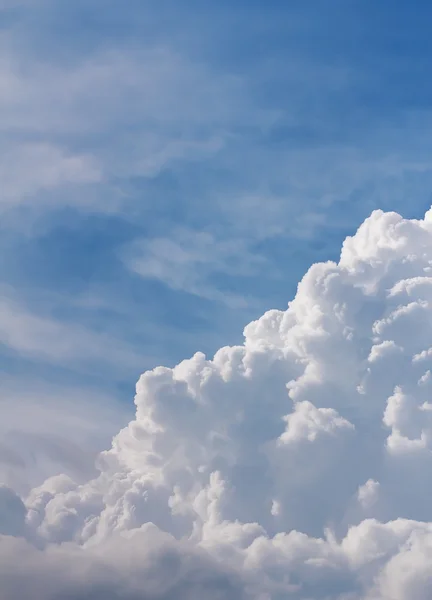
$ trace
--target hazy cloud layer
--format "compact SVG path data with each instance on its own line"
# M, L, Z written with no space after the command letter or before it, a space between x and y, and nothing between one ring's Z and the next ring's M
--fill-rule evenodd
M0 481L25 494L33 487L55 473L64 473L81 482L87 480L97 472L94 465L95 457L108 445L120 426L127 423L132 413L128 406L122 405L111 395L89 387L67 386L64 381L60 384L50 383L28 376L9 376L1 375L0 380Z

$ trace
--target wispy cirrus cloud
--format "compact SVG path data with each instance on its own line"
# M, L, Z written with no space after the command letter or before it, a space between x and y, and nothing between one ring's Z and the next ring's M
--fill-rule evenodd
M0 150L0 179L1 183L0 200L0 210L6 211L10 207L32 201L37 197L39 201L46 206L44 199L50 200L50 191L65 187L76 185L96 184L102 181L103 175L100 167L94 156L83 154L70 154L60 147L50 143L36 142L37 143L26 142L12 144ZM82 196L78 193L77 203ZM59 200L57 195L57 204Z
M130 346L112 337L106 333L94 331L75 322L56 317L46 311L41 312L26 304L7 288L3 286L0 302L0 347L25 358L54 365L62 365L86 370L98 367L116 366L120 371L124 369L133 371L140 368L145 358Z
M246 90L241 79L228 74L215 77L198 61L188 59L166 46L152 45L139 49L133 48L100 50L69 64L59 64L54 60L46 61L28 52L17 53L8 35L4 35L0 40L3 55L0 64L0 127L4 141L0 146L4 166L0 176L4 198L17 201L35 195L45 187L57 187L98 182L102 187L96 203L92 194L76 193L77 208L85 208L87 199L90 208L104 211L109 207L105 193L128 179L136 177L154 178L168 167L183 161L201 161L216 154L225 146L232 127L242 123L257 124L270 117L248 105ZM117 200L121 203L125 194L119 194ZM57 203L61 204L63 195L59 193Z
M232 292L228 289L223 289L221 281L215 283L214 279L222 276L243 278L252 276L269 266L264 258L250 249L245 240L240 239L217 240L211 233L186 230L178 230L171 238L151 238L133 241L123 252L125 262L132 271L145 278L160 280L173 289L190 293L207 299L221 302L233 307L241 308L247 305L247 299Z

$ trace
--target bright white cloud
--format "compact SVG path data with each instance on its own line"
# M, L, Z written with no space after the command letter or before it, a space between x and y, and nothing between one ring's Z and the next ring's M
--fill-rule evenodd
M432 512L429 499L432 488L432 429L429 376L432 338L429 274L432 263L432 213L423 220L405 220L397 214L378 211L363 223L354 237L345 240L339 263L314 264L299 284L297 294L286 311L272 310L246 327L244 346L221 348L210 361L200 353L172 368L159 367L143 374L137 385L135 418L115 436L111 448L97 458L100 475L81 485L61 476L48 480L22 499L5 487L0 496L3 556L0 561L3 600L19 597L50 598L226 598L322 600L422 600L431 598Z

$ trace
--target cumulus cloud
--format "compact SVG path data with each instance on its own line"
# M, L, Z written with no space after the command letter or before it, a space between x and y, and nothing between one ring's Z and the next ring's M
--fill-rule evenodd
M0 570L2 600L23 597L42 599L151 598L217 598L331 600L425 600L431 598L432 514L429 497L432 490L432 404L430 399L432 344L432 211L421 220L406 220L397 214L375 211L344 244L339 262L317 263L307 271L286 311L272 310L245 328L243 346L221 348L211 360L199 353L172 368L159 367L142 375L136 387L136 417L114 437L111 448L97 456L98 476L77 484L66 476L51 477L22 498L6 487L0 491L0 508L2 528Z

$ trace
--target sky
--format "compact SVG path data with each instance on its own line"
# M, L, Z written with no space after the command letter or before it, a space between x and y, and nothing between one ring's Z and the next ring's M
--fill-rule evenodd
M311 265L331 260L357 275L351 290L358 290L370 278L362 303L369 308L375 291L380 297L374 317L349 324L372 353L373 328L393 314L384 299L387 280L379 265L390 262L392 286L406 279L404 262L413 254L420 261L410 277L426 276L415 237L428 229L424 216L432 203L432 85L430 76L432 7L427 1L317 0L220 1L0 0L0 433L0 478L7 487L5 505L34 510L35 494L64 494L70 483L44 484L52 476L71 477L77 484L107 491L97 478L101 453L123 454L129 476L139 462L136 444L118 432L138 429L134 393L140 375L164 364L169 379L160 414L148 398L148 437L164 426L174 441L186 418L173 402L184 382L192 386L179 364L200 351L212 364L190 369L217 369L226 384L237 360L235 350L229 351L229 368L210 361L220 347L243 347L243 330L269 310L285 311L296 296L305 302L301 338L287 342L295 364L314 363L307 350L314 308L298 285ZM258 523L271 536L294 527L308 535L322 536L323 514L315 522L296 511L311 490L293 498L275 488L274 516L282 515L278 525L268 523L259 505L247 507L243 452L277 437L272 419L289 419L284 444L290 444L289 424L303 432L309 419L324 430L346 433L358 418L341 410L336 394L333 403L323 404L306 394L290 413L277 404L263 439L255 437L256 423L245 420L244 430L226 433L226 413L217 434L231 439L230 451L243 470L241 476L226 469L208 480L197 477L193 493L220 498L231 480L242 490L223 514L224 522ZM362 498L381 484L387 495L374 518L402 518L432 521L432 516L402 498L388 509L395 470L382 483L367 465ZM86 544L90 536L82 524L56 532L49 517L24 539L38 545L65 540ZM267 361L250 358L261 402L269 402L270 354ZM201 504L181 482L170 505ZM343 290L329 310L339 314L336 305L358 306L357 292ZM269 346L273 325L262 317L261 337L251 354ZM156 526L175 537L189 530L162 517ZM384 423L402 435L395 411L389 409ZM327 353L337 346L335 328L320 324L329 335ZM406 219L392 244L394 211ZM223 570L237 599L243 584ZM406 348L397 333L379 342ZM347 523L351 523L346 489L340 497ZM405 258L396 253L405 235L403 226L409 229ZM391 406L403 404L394 388L386 392ZM165 458L176 446L155 438ZM102 522L111 508L109 500L104 510L87 513ZM278 592L268 588L258 600L275 600ZM317 390L322 386L344 387L340 381L324 384L315 372ZM373 226L359 226L372 214L380 216ZM271 470L283 460L274 449ZM358 377L360 349L351 366ZM424 600L407 586L409 600ZM122 501L139 487L135 478ZM368 245L392 249L382 256ZM357 232L353 248L343 240ZM304 383L295 367L289 377ZM425 440L414 435L415 423L405 438ZM242 501L246 507L243 516L235 512ZM378 270L372 275L361 261ZM219 419L210 411L204 418Z

